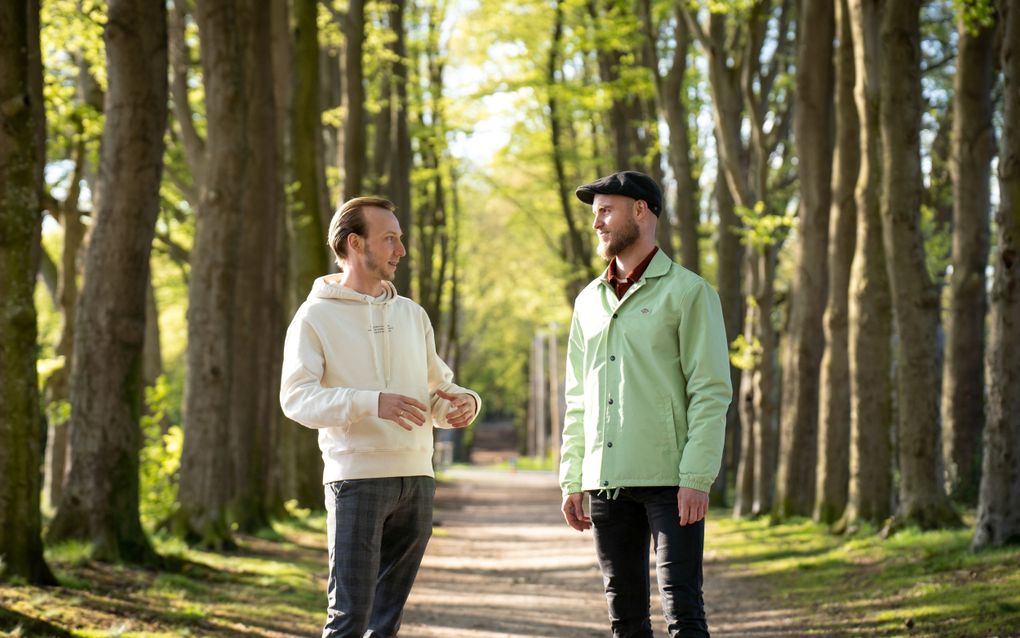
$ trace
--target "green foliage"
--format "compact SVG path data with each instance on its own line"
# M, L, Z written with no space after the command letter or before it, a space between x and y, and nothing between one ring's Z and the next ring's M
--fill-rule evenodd
M762 347L758 338L754 338L749 342L743 334L739 334L730 345L730 361L733 366L742 370L753 370L761 359ZM747 303L751 304L755 303L751 297L748 297Z
M928 274L932 281L943 283L945 275L951 261L952 231L949 224L939 224L936 212L931 207L921 206L921 229L924 240L925 261Z
M143 524L150 529L167 519L175 511L178 491L178 477L183 441L183 429L178 425L166 425L166 418L169 405L168 399L173 393L165 375L161 375L154 386L145 389L147 413L140 421L144 441L140 456L140 514Z
M992 0L953 0L953 6L956 11L961 17L965 27L971 35L977 35L980 30L994 25L996 12L994 4Z
M792 213L776 214L767 212L764 202L759 201L750 209L737 205L736 210L744 225L737 231L742 235L745 244L749 244L760 250L768 246L779 245L783 243L790 232L797 224L797 218Z

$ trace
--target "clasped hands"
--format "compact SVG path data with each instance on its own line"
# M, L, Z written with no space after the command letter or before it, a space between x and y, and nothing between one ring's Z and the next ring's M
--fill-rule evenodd
M391 393L380 393L379 397L378 412L379 418L389 420L394 422L404 429L410 431L415 426L423 426L428 407L416 399L403 395ZM469 424L476 411L474 397L467 393L457 394L451 394L441 390L437 390L436 395L451 402L452 406L447 415L447 421L452 428L463 428Z

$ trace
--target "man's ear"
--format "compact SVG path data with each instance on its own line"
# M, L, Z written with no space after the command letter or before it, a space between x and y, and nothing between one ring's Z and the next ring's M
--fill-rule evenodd
M653 214L650 210L646 201L641 199L639 199L635 201L635 208L634 206L635 217L639 222L643 222L648 216Z
M346 239L349 254L352 251L360 254L363 250L363 238L355 233L350 233Z

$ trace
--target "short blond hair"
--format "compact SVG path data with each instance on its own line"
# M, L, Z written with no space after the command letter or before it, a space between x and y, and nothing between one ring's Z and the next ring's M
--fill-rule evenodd
M354 234L364 237L366 236L366 224L363 210L367 207L378 207L394 212L396 208L395 204L386 199L377 197L356 197L345 202L336 212L332 218L329 226L327 242L333 253L338 266L342 266L342 261L347 260L347 239L349 235Z

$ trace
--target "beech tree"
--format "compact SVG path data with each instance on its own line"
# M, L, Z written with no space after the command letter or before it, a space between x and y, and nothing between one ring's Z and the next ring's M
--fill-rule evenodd
M149 258L159 206L159 188L162 172L163 140L167 115L167 21L165 4L159 0L110 0L104 36L107 55L108 88L104 105L106 118L101 145L95 214L86 256L83 285L75 325L74 358L71 375L71 465L62 497L48 534L51 541L78 538L91 542L95 559L151 563L157 560L138 519L140 420L142 414L143 360Z
M950 170L952 174L952 274L949 281L949 306L945 330L946 339L942 392L942 443L947 485L951 495L964 502L975 504L980 482L980 443L984 420L984 347L987 304L985 269L988 261L989 235L991 161L995 151L992 92L996 77L994 54L995 25L992 19L982 25L962 14L957 18L958 52L953 91L953 108Z
M795 103L794 108L794 140L797 148L800 191L795 266L783 363L783 391L776 510L779 516L810 515L814 507L818 440L817 435L820 366L824 348L823 320L828 283L827 253L831 196L832 148L834 1L817 0L801 3L799 12Z
M854 53L851 19L847 0L837 0L835 10L838 45L835 55L835 150L833 155L832 188L828 244L828 293L823 323L825 344L819 383L817 476L813 517L817 521L832 523L841 516L847 504L850 458L850 383L848 349L848 310L851 267L856 243L857 212L854 193L860 166L859 121L853 94L855 80Z
M1015 345L1020 337L1020 8L1007 0L998 3L1002 28L1001 62L1004 80L1003 128L999 164L1000 205L996 217L996 249L992 263L995 271L991 297L991 318L989 325L986 371L988 402L977 525L973 541L974 548L979 548L1020 542L1020 358L1015 356Z
M277 175L277 135L271 49L270 4L248 0L225 8L214 2L199 2L195 15L201 39L208 128L203 189L201 193L189 291L187 373L185 392L185 435L180 474L180 507L173 521L175 532L191 541L213 546L231 546L231 525L250 532L269 521L263 495L270 457L268 447L276 420L278 385L277 367L283 291L275 271L283 242L279 236L281 208Z
M33 298L36 271L32 256L38 247L37 233L40 223L40 197L43 182L39 118L43 115L39 50L39 4L35 2L6 2L0 5L0 111L0 579L15 577L37 584L57 584L43 557L39 503L43 436L37 385L36 360L36 314Z
M889 2L884 8L881 28L880 97L881 138L883 162L881 212L886 261L893 301L893 313L896 332L896 355L899 485L898 522L929 529L960 523L945 492L940 471L938 390L940 386L937 341L939 307L937 289L928 275L920 226L920 211L922 184L920 149L921 106L920 73L920 0Z
M881 522L888 517L892 507L891 376L891 301L882 235L882 225L879 204L883 165L879 140L880 58L879 33L882 3L878 0L848 0L855 61L855 101L860 131L860 167L854 195L857 214L857 229L848 303L848 351L850 382L850 464L847 508L836 527L837 531L850 528L859 521Z

